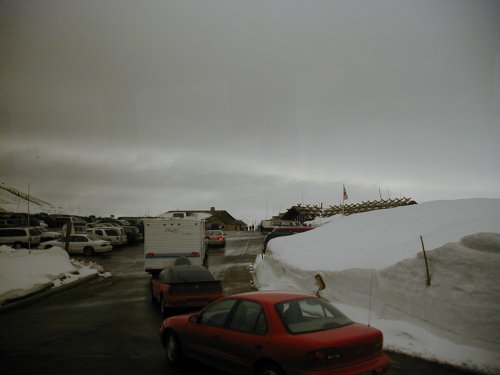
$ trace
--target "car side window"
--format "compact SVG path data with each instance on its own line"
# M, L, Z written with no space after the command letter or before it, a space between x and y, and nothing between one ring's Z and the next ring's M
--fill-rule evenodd
M224 327L226 323L228 317L236 302L236 299L225 299L212 305L203 311L201 318L200 323L218 327Z
M252 301L242 300L236 308L229 325L229 329L230 329L242 332L257 334L265 334L267 331L267 325L262 307L259 303Z
M101 236L103 236L103 234L102 230L95 230L95 234Z

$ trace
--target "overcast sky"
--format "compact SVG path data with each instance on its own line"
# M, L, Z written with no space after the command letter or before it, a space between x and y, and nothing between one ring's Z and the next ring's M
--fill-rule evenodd
M476 197L500 197L499 50L499 2L482 0L425 0L225 1L25 0L0 2L0 126L1 180L25 191L29 182L33 195L64 207L80 207L99 215L160 213L170 209L222 208L247 221L273 214L303 200L307 203L338 204L345 183L352 202L378 198L380 186L383 196L410 196L419 201Z

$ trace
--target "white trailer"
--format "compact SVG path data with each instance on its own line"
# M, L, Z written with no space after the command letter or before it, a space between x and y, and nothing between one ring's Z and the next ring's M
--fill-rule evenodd
M177 260L182 258L185 263L187 259L191 265L205 265L206 250L205 233L205 224L204 220L185 218L156 218L156 219L144 219L144 261L145 271L151 273L156 273L166 267L175 265Z

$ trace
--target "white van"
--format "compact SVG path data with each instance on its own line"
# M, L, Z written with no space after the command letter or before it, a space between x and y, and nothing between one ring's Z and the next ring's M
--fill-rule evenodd
M23 248L28 248L31 242L31 248L36 248L40 243L41 238L40 233L36 228L20 227L14 228L0 228L0 244L9 245L14 248L18 249Z

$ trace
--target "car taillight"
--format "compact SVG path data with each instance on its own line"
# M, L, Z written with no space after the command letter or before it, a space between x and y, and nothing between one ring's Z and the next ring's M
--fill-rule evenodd
M219 237L218 240L223 241L224 239L224 237Z
M195 252L195 251L190 254L194 257L195 257L199 256L199 252Z
M336 366L340 362L341 356L340 350L333 348L327 349L321 349L310 352L307 355L307 359L312 369L320 370L321 369L327 369L331 366Z
M154 257L155 255L155 253L153 252L149 252L145 255L148 257Z

